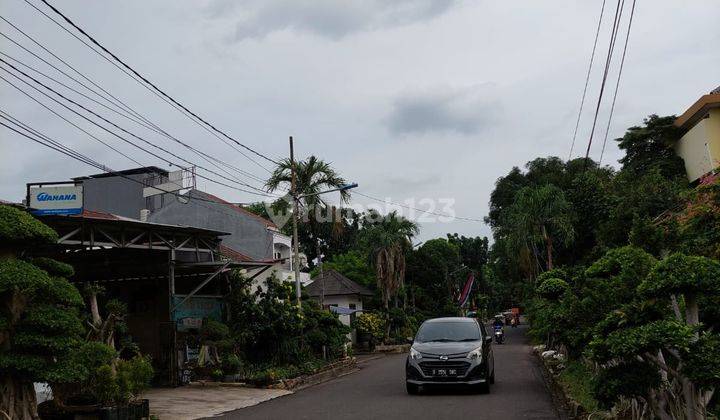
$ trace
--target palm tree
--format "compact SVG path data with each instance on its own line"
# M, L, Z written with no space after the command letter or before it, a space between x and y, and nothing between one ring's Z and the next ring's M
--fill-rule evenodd
M308 222L310 233L315 244L317 257L319 263L321 254L319 237L318 220L312 217L312 212L327 209L327 205L318 193L329 189L340 188L347 183L329 164L313 155L306 159L295 163L295 190L297 195L302 197L299 204L303 206L308 215ZM267 181L265 187L270 192L276 191L283 186L290 190L292 182L292 163L290 159L285 159L280 162ZM342 203L348 203L351 194L346 190L340 190L340 196ZM334 231L342 227L342 222L331 213ZM321 304L324 297L321 295ZM309 250L305 250L309 255Z
M571 220L571 210L569 202L565 198L563 191L551 184L538 187L526 187L518 191L513 204L507 213L508 224L512 229L508 236L508 245L517 252L526 255L531 252L536 260L541 253L538 248L538 244L544 248L547 270L551 270L553 266L553 243L557 240L568 246L574 239L574 232Z
M389 312L389 300L398 293L404 282L406 264L405 259L406 252L412 248L411 238L418 233L419 229L417 224L402 217L393 212L384 217L380 216L377 212L371 210L365 220L380 220L374 223L369 222L364 227L361 241L368 251L371 264L375 268L377 285L380 290L385 310Z
M346 184L346 181L332 168L330 164L314 156L310 156L307 160L295 162L296 184L296 191L298 195L307 195L302 200L307 209L313 209L317 206L325 207L326 203L322 199L317 193L329 189L338 188ZM283 186L290 188L291 184L291 163L290 159L285 159L280 162L267 181L265 186L269 192L275 191ZM350 198L350 193L346 190L340 191L342 202L347 203Z

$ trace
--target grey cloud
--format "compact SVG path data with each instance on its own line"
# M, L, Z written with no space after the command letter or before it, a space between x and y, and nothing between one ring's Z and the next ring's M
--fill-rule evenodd
M207 7L204 14L211 18L226 18L236 20L234 33L231 37L231 41L239 41L249 38L261 38L273 32L289 29L311 33L333 39L339 39L351 33L379 28L409 24L415 22L429 20L446 12L455 4L456 0L349 0L342 1L330 0L298 0L290 2L275 0L267 0L244 2L241 9L239 2L232 3L225 0L218 0Z
M446 88L400 95L395 101L394 106L387 120L387 124L390 131L396 134L404 134L434 132L453 132L467 135L476 133L492 124L498 114L499 103L488 84L457 89Z

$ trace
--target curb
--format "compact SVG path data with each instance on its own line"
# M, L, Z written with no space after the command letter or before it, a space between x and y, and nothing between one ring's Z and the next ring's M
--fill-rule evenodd
M531 351L537 363L544 381L548 390L551 395L554 404L561 419L585 419L588 415L580 405L567 395L562 385L558 382L557 378L547 365L541 355L535 351Z
M276 384L265 387L272 389L284 389L290 391L298 391L337 378L359 371L355 357L344 361L337 362L327 366L319 372L310 375L306 375L291 379L283 380Z

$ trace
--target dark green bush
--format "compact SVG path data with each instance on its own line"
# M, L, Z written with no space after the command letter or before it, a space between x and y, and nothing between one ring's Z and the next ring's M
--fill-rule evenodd
M5 248L15 248L26 249L39 245L57 242L58 236L56 232L30 215L26 212L10 206L0 204L0 247Z
M570 290L568 283L564 280L557 278L549 278L543 281L536 289L536 293L541 297L550 300L556 300L560 298L564 293Z

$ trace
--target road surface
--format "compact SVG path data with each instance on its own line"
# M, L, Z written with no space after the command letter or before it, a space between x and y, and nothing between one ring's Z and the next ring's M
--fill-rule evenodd
M406 394L404 382L404 371L405 355L392 355L362 363L360 371L304 390L257 405L225 414L222 419L329 419L337 420L364 419L555 419L559 418L524 335L525 327L514 329L506 328L507 340L505 345L494 345L496 364L496 383L491 388L490 394L476 394L460 389L443 389L412 396Z

